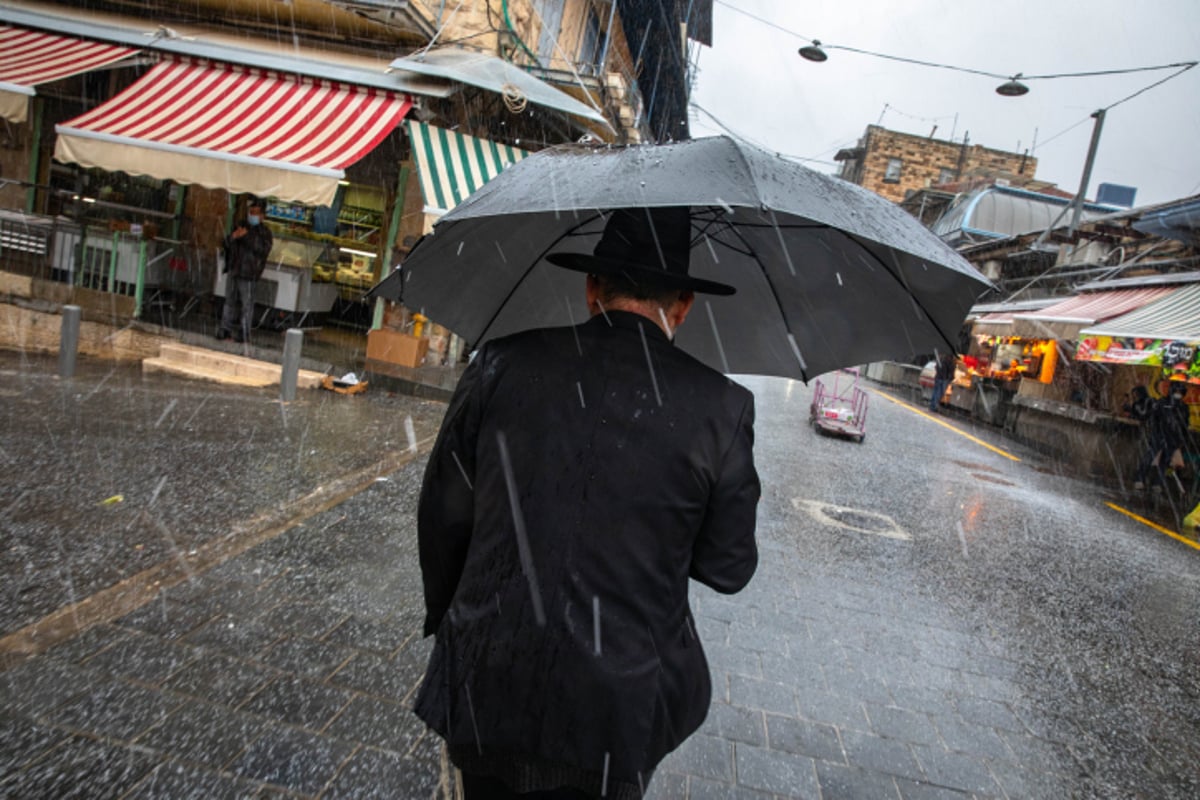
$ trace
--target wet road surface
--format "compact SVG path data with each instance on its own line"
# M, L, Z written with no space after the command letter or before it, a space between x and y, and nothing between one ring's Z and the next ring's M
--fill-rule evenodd
M88 363L69 385L54 378L54 364L7 355L0 362L6 378L0 460L8 477L0 488L4 589L0 596L3 643L57 612L173 561L166 583L128 611L111 597L87 631L58 633L53 645L11 658L0 680L0 795L19 797L444 797L450 780L437 741L408 710L430 643L418 637L422 610L413 518L423 459L404 460L411 441L427 443L445 406L400 396L312 394L285 408L268 392L232 390ZM759 397L756 454L764 486L759 532L763 563L748 589L730 598L695 587L693 603L714 676L714 703L705 727L663 763L650 789L654 798L1194 797L1200 790L1200 552L1106 507L1103 493L991 433L951 417L932 418L873 391L863 445L820 435L806 424L811 388L778 379L745 379ZM193 551L213 554L188 573Z

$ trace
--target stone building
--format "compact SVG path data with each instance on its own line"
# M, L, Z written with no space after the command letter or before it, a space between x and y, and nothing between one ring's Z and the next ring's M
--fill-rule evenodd
M910 194L924 188L981 177L1021 180L1033 179L1036 171L1037 159L1028 155L968 144L967 137L960 143L890 130L877 125L869 125L855 147L842 149L834 158L842 164L839 176L897 203L904 201Z

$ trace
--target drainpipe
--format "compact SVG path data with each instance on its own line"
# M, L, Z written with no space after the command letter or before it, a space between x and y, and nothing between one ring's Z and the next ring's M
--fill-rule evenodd
M30 185L26 193L26 213L33 214L36 208L36 198L39 173L40 150L42 131L44 101L36 96L30 99L33 107L33 117L31 121L30 128L32 138L28 181Z

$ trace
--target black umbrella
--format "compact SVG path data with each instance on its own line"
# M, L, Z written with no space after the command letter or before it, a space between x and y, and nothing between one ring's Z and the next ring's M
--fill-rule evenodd
M661 145L587 149L572 146L544 150L514 164L441 219L396 271L373 289L372 294L402 301L477 346L487 339L530 328L582 322L587 316L581 275L549 264L545 257L552 252L592 252L610 210L628 207L689 206L692 223L691 275L736 286L735 296L701 296L676 338L677 345L722 372L808 378L841 367L953 348L967 311L990 285L984 276L904 211L873 193L725 136Z

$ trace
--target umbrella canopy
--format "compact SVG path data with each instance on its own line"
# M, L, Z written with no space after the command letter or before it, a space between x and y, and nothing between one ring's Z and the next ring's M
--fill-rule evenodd
M396 271L373 289L372 294L402 301L477 346L487 339L530 328L582 322L587 316L581 275L549 264L545 256L555 252L592 253L610 210L629 207L688 206L692 222L691 275L735 286L737 293L728 297L701 296L675 339L678 345L721 372L809 378L837 368L953 348L967 311L991 285L977 270L900 208L872 193L726 136L670 144L594 149L571 147L545 149L510 167L442 218Z

